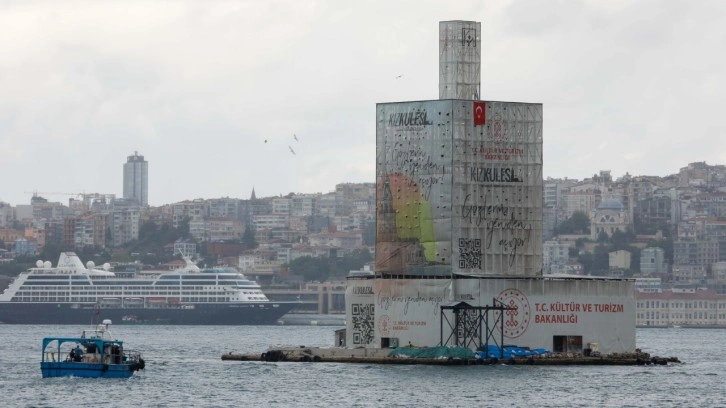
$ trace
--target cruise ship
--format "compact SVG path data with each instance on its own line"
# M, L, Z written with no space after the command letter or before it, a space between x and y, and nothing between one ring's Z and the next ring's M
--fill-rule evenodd
M0 322L8 324L87 324L95 319L110 319L122 323L150 323L184 325L224 325L275 324L278 320L298 303L270 301L256 282L246 279L242 273L230 268L212 268L203 270L187 259L186 267L173 271L143 272L124 277L111 271L108 263L99 268L91 261L84 265L74 252L65 252L60 255L58 264L53 268L50 262L38 261L35 267L21 273L0 296Z

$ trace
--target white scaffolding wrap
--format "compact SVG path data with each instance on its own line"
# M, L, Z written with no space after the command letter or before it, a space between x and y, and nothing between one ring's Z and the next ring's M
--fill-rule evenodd
M445 21L439 23L439 99L459 99L476 100L480 99L481 55L481 23L472 21Z
M542 104L455 101L454 106L454 137L452 204L453 214L452 241L454 273L481 275L514 276L537 276L541 274L542 254ZM479 124L473 125L476 120L474 109L480 111Z
M465 274L499 276L536 276L541 273L542 195L542 104L534 104L453 100L377 104L377 215L376 270L380 274L433 275Z

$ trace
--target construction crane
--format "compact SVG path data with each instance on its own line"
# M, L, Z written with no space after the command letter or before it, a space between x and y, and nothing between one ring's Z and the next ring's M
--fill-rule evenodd
M60 192L43 192L38 190L30 192L26 191L25 194L32 194L33 197L51 196L56 195L60 195L69 196L69 198L81 199L85 200L88 197L103 196L109 194L91 193L82 193Z
M58 192L43 192L39 191L35 191L29 192L27 191L23 193L27 194L31 194L35 197L39 196L40 195L57 195L78 196L82 196L86 194L87 193L78 193Z

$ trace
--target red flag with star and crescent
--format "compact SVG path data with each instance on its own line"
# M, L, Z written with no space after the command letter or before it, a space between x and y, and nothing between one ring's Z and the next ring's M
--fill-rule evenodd
M486 102L479 102L475 101L473 104L473 116L474 126L484 125L486 121Z

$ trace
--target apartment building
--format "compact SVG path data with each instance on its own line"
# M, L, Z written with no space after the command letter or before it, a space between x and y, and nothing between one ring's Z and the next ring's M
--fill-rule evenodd
M690 289L672 289L659 292L636 292L636 325L642 327L670 327L674 326L693 327L726 327L726 295L718 293L712 290Z

